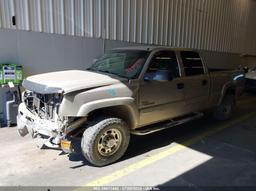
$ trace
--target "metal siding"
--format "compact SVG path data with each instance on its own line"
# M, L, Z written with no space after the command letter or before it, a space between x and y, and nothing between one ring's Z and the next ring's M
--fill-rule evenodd
M15 11L14 10L15 8L14 4L14 0L0 0L0 27L3 28L12 29L17 27L13 26L12 25L12 16L13 16Z
M51 33L109 39L148 44L166 45L170 46L195 48L229 52L245 52L256 53L256 26L255 22L256 18L256 1L248 0L0 0L0 28L15 29ZM16 26L12 26L12 16L16 16Z
M54 11L52 17L54 25L53 24L53 29L54 33L61 34L65 34L64 19L63 14L62 14L64 11L64 5L63 0L54 0L52 5ZM41 8L40 4L43 3L39 0L39 8L40 10L39 9L40 13L42 10L40 8ZM42 29L41 30L42 32Z

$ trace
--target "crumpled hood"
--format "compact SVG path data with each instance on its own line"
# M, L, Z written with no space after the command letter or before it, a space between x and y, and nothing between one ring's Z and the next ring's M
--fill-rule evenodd
M97 87L114 84L120 82L120 79L116 78L114 78L111 76L88 71L76 70L70 70L66 71L54 72L36 75L29 77L25 80L24 79L23 85L26 89L40 93L47 93L60 92L67 93L79 90L90 88Z
M253 79L256 80L256 71L248 71L250 72L246 73L245 78L249 79Z

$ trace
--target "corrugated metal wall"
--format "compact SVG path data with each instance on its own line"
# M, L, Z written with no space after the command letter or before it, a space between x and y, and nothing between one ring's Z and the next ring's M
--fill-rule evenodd
M0 28L16 29L70 35L74 35L99 38L141 43L205 49L231 52L250 53L256 53L256 0L0 0ZM17 26L12 26L12 16L16 16Z

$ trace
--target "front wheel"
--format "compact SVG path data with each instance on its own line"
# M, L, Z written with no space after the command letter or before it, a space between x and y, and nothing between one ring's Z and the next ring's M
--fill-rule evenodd
M229 94L225 96L222 101L220 105L218 106L217 107L214 112L214 118L221 121L229 119L231 116L235 106L235 96L231 94Z
M126 123L122 119L116 118L104 118L99 120L96 120L84 131L81 143L82 152L85 158L92 164L96 166L104 166L112 163L116 161L121 158L127 149L130 139L130 134L129 129Z

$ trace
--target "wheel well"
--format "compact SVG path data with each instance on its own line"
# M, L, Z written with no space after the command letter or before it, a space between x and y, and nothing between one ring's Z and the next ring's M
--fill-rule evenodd
M236 93L236 91L234 87L229 87L226 91L225 95L235 95Z
M116 117L122 119L128 124L129 128L133 129L135 126L135 122L136 124L134 117L130 108L129 107L120 105L121 106L114 106L97 109L93 111L88 114L88 121L90 121L97 117L101 116L105 116Z
M227 87L227 88L222 90L222 93L219 99L218 104L219 105L220 105L222 101L225 97L227 95L237 96L236 95L236 88L233 86L229 86L231 87Z

